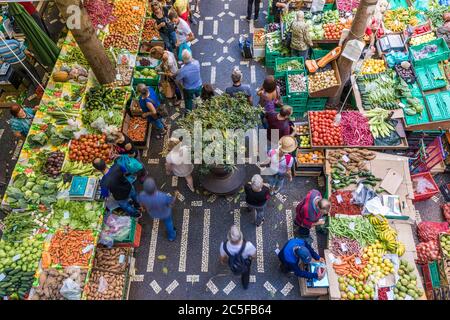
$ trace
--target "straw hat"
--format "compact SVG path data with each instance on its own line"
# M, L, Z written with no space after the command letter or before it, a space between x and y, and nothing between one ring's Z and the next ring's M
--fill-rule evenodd
M286 153L290 153L296 150L298 145L297 142L297 141L294 137L290 136L283 136L279 141L280 150Z

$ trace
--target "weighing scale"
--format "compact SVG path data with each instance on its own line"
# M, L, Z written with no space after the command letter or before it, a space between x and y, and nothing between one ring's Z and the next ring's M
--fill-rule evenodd
M69 192L69 197L73 200L86 201L90 201L95 200L98 196L98 179L92 177L78 176L74 176L72 179L71 186Z
M326 271L325 270L325 275L321 280L315 279L308 279L307 282L307 287L312 288L328 288L329 286L328 275ZM321 268L326 268L326 264L319 262L311 262L309 265L308 269L309 269L311 273L315 273L318 268L323 267Z

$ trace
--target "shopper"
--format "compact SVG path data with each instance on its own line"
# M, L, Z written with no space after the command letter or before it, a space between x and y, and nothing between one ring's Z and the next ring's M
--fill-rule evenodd
M251 20L252 8L253 4L254 6L254 20L257 21L259 16L260 2L260 0L247 0L247 13L246 20L249 21Z
M200 71L200 65L198 61L193 59L191 54L188 50L184 50L182 54L182 58L184 64L178 72L176 78L177 81L180 81L183 87L183 92L185 104L186 111L192 111L193 105L193 99L199 97L201 93L202 89L202 81Z
M177 50L176 55L177 53L177 58L180 62L182 59L182 53L185 49L191 52L189 42L194 40L195 37L192 31L187 22L182 19L180 19L176 12L172 11L169 14L170 21L174 24L176 33L176 40L177 38L176 46Z
M170 195L157 190L157 187L154 178L147 178L144 183L143 187L143 191L139 194L138 198L139 202L142 206L153 219L158 219L162 220L165 226L168 240L173 242L176 238L176 229L174 228L172 216L172 207L176 199Z
M186 22L189 24L190 9L189 4L189 0L175 0L173 6L173 8L180 18L181 18Z
M295 224L298 228L299 237L307 239L310 243L312 240L310 237L310 229L315 226L324 224L324 220L321 218L328 213L331 207L331 203L327 200L322 198L321 193L317 190L314 189L309 191L305 198L297 205L296 209L296 213Z
M160 105L160 102L155 92L152 87L148 87L144 84L138 84L136 88L137 92L140 94L139 103L140 107L143 112L142 117L147 119L147 121L155 127L157 132L155 137L160 140L166 133L163 122L158 114L157 109Z
M180 90L176 84L175 79L176 75L178 71L178 66L177 61L174 54L170 51L166 50L159 46L154 46L150 51L150 56L155 59L159 60L162 62L155 68L160 72L161 76L160 83L161 93L168 99L176 97L175 106L180 106L182 98Z
M310 47L314 46L309 33L309 27L306 23L304 19L304 11L297 11L296 17L296 21L293 22L291 28L292 35L291 40L291 52L293 56L303 57L305 62L308 59Z
M227 241L221 243L220 248L220 260L222 264L228 263L231 270L235 275L241 275L241 281L244 289L247 289L249 284L251 264L252 260L256 257L256 247L250 242L245 240L241 231L235 224L230 229L227 236Z
M325 268L320 268L318 272L314 273L307 271L308 265L312 262L312 258L313 259L318 262L324 262L324 259L319 256L308 243L301 239L293 238L286 243L278 254L278 257L281 263L280 269L283 273L287 273L293 271L297 277L300 277L308 279L322 279L325 275Z
M27 59L26 53L28 52L24 44L24 42L20 42L14 39L6 39L2 38L0 41L0 63L6 63L10 64L13 69L22 77L27 77L30 81L34 88L40 81L40 77L35 68Z
M117 131L112 133L111 135L107 137L107 141L106 142L113 145L114 149L118 155L123 155L125 154L130 156L131 157L138 157L139 153L137 149L134 145L132 140L125 134L118 130Z
M293 123L290 121L290 117L292 114L292 107L286 105L281 108L279 113L266 113L265 118L267 121L268 130L267 131L267 139L272 142L276 141L278 132L278 138L280 138L291 135L294 131Z
M226 93L233 97L239 92L243 92L247 98L249 103L253 105L253 101L252 96L251 89L249 85L243 84L241 83L242 77L242 73L239 68L240 67L235 66L232 72L231 77L233 84L232 86L226 88L225 93Z
M174 53L176 46L176 40L177 42L175 28L173 24L168 17L169 13L169 8L156 1L152 2L152 17L156 23L156 27L158 30L161 38L164 42L166 49Z
M282 98L280 93L280 89L276 82L275 78L269 74L265 79L261 88L257 90L257 95L260 97L259 104L264 110L265 113L275 113L275 107L282 105Z
M35 21L40 28L48 35L50 36L50 34L45 24L45 22L42 18L40 14L34 5L32 1L21 1L19 2Z
M264 221L264 211L268 201L270 198L270 185L264 183L262 178L259 174L255 174L252 178L251 181L244 186L246 197L247 208L248 212L255 210L255 224L258 228Z
M201 95L200 97L202 101L206 101L211 99L214 95L215 97L215 92L213 87L211 84L207 83L202 85Z
M10 126L15 136L19 138L24 140L27 136L33 120L35 111L36 111L37 107L33 108L23 108L17 104L13 104L10 108L10 112L12 116L10 120Z
M271 188L270 194L272 195L279 192L282 188L284 183L285 178L288 177L290 182L292 179L292 174L291 170L294 162L294 157L290 153L294 152L297 148L297 140L291 136L286 136L281 138L279 142L279 147L275 149L271 149L268 153L268 158L265 162L261 163L261 166L269 165L269 167L263 170L263 175L270 175L269 181Z
M126 169L115 162L109 169L103 159L97 158L93 161L93 167L104 174L100 182L102 198L107 198L111 195L123 211L130 216L139 218L141 215L138 209L139 207L137 199L137 195L134 187L126 177Z
M168 149L169 153L166 157L166 174L173 174L178 177L185 178L188 188L193 192L195 192L193 181L192 174L194 167L193 163L192 163L189 149L186 145L182 145L180 140L177 138L170 138L168 142Z

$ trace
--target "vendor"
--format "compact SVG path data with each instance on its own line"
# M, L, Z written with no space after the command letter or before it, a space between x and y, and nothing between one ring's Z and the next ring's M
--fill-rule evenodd
M309 29L308 25L304 21L304 11L298 11L296 17L296 21L293 22L291 28L292 35L291 42L291 52L292 56L296 56L303 57L305 62L308 58L309 48L312 47L313 43L309 34Z
M276 23L280 23L281 19L281 14L282 16L283 11L286 12L291 8L296 10L300 10L302 5L303 1L291 0L273 0L271 9L274 17L274 22Z
M312 189L314 190L309 191L305 198L297 205L296 210L296 214L295 223L298 228L298 233L300 237L311 241L310 234L310 230L313 226L322 225L324 224L324 221L320 218L325 215L330 211L331 205L329 201L325 199L323 199L321 194L318 190Z
M364 39L368 45L369 50L374 54L376 50L374 44L375 46L375 41L376 39L375 34L377 30L376 22L375 18L372 18L368 20L367 27L366 27Z
M117 131L107 138L107 143L112 144L117 154L122 155L126 154L130 156L131 157L138 157L139 154L137 149L134 145L132 140L126 135L123 132Z
M325 275L325 269L320 268L318 272L312 273L307 270L307 266L311 263L312 259L318 262L324 262L324 259L320 257L306 241L297 238L293 238L288 241L281 250L278 254L279 259L281 263L280 269L282 273L287 273L293 271L297 277L300 277L308 279L316 279L321 280Z
M23 108L17 104L13 104L10 108L10 112L13 117L10 121L10 125L13 132L16 137L23 139L25 139L28 133L33 120L35 111L36 111L37 107L33 108Z

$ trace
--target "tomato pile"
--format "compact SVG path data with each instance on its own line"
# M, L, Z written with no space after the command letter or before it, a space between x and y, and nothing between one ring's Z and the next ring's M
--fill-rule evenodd
M105 142L106 137L104 134L102 135L89 134L81 136L78 140L73 139L70 144L69 157L71 161L81 161L84 163L91 163L94 159L99 158L104 159L107 163L110 159L111 151L111 146Z
M342 32L342 31L344 28L344 24L339 23L335 24L334 23L330 23L328 24L324 24L323 27L325 32L324 34L324 38L326 39L335 40L339 40L341 36Z
M343 145L342 132L340 126L335 126L334 121L337 111L335 110L328 110L324 111L319 111L309 112L309 117L311 125L312 139L313 145L320 146L338 146Z

